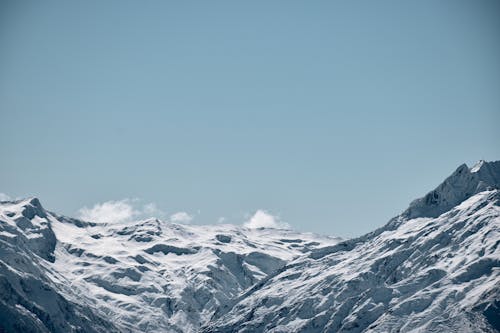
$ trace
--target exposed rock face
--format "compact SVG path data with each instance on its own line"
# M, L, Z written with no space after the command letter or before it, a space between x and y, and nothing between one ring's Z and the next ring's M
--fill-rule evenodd
M2 225L4 233L10 233L15 239L17 245L21 248L28 250L46 260L54 262L54 251L56 244L56 237L47 218L47 214L36 197L25 200L15 201L10 204L4 204L6 207L4 214L12 222Z
M412 202L409 207L403 214L404 217L409 219L419 217L437 217L473 195L485 191L500 188L500 161L490 162L480 161L475 166L470 169L464 164L460 166L457 170L435 189L423 197Z

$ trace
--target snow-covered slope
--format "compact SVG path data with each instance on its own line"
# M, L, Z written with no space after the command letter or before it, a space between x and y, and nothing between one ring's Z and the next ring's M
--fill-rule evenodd
M182 332L194 332L218 311L226 311L242 293L284 267L287 262L323 246L339 243L337 238L277 229L251 229L230 225L189 226L169 223L154 219L127 223L103 224L81 221L56 215L45 210L36 198L0 203L0 296L0 328L9 331L43 331L60 332L83 331ZM64 320L68 313L75 316L74 320Z
M232 300L256 283L282 268L289 261L322 245L338 243L338 239L275 229L246 229L229 225L213 226L191 226L166 223L156 219L124 224L79 226L60 218L61 223L52 223L59 242L55 252L56 260L54 264L58 271L70 278L82 294L93 295L93 306L102 310L116 322L121 323L131 330L156 331L176 330L180 332L193 331L210 318L214 312L230 305Z
M0 203L0 332L367 332L494 332L500 328L500 191L500 162L481 162L472 168L462 166L433 191L410 204L409 208L380 229L356 239L342 241L336 238L276 229L249 229L231 225L200 226L172 224L155 219L117 224L94 223L63 217L45 210L36 198Z
M442 184L423 198L414 201L406 211L378 230L365 236L313 251L310 255L291 261L284 269L247 295L227 313L205 327L205 332L492 332L500 330L500 194L499 189L500 163L482 163L470 169L461 166Z
M56 247L56 237L52 229L52 224L57 221L52 215L44 210L37 199L0 203L0 332L116 332L120 331L118 327L95 308L87 306L84 300L85 296L73 290L71 280L64 276L58 271L54 251Z

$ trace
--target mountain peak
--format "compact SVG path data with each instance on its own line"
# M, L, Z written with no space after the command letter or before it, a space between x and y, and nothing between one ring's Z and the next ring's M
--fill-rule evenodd
M28 198L19 200L19 201L15 202L19 204L23 207L23 214L26 218L31 219L35 216L46 217L46 212L42 205L41 204L39 199L35 197L30 197Z
M41 204L40 200L36 197L30 197L25 200L28 203L26 204L32 205L32 206L41 210L45 210L44 209Z
M424 197L414 200L409 207L402 215L407 218L428 217L436 217L447 211L467 199L473 195L486 190L500 189L500 161L489 162L482 160L475 164L471 169L465 164L460 165L457 169L436 188L428 193Z
M478 179L486 186L489 186L491 189L496 188L500 188L500 161L495 161L489 162L482 160L473 166L470 170L471 173L478 175Z
M479 171L480 171L483 166L488 163L484 160L479 160L471 169L470 167L470 171L471 173L475 173Z

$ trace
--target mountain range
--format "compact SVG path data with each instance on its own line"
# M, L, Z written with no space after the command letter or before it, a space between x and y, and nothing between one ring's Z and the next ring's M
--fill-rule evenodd
M500 327L500 163L480 161L471 168L463 164L431 192L411 203L408 208L379 229L357 238L349 239L271 228L252 229L233 225L182 225L154 219L115 223L84 221L60 215L45 209L37 198L0 202L0 332L354 332L499 332Z

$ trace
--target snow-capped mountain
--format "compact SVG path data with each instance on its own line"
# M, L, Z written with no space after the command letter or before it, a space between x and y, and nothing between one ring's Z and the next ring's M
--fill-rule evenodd
M276 229L250 229L229 225L194 226L168 223L155 219L126 223L95 223L63 217L45 210L36 198L0 203L0 332L335 332L494 332L500 330L500 162L481 162L471 168L462 165L435 190L411 203L408 209L379 229L361 237L349 240Z
M492 332L500 330L500 162L480 163L470 169L463 165L434 190L422 198L414 201L407 210L383 227L365 236L313 251L309 254L292 261L282 270L243 298L225 314L205 327L205 332Z
M216 311L227 310L241 294L285 266L287 262L321 247L338 243L340 238L276 229L251 229L229 225L192 226L168 223L155 219L126 223L93 223L59 216L44 209L37 198L1 203L0 208L0 282L0 327L7 331L33 332L106 332L110 331L139 332L193 332L213 317Z

